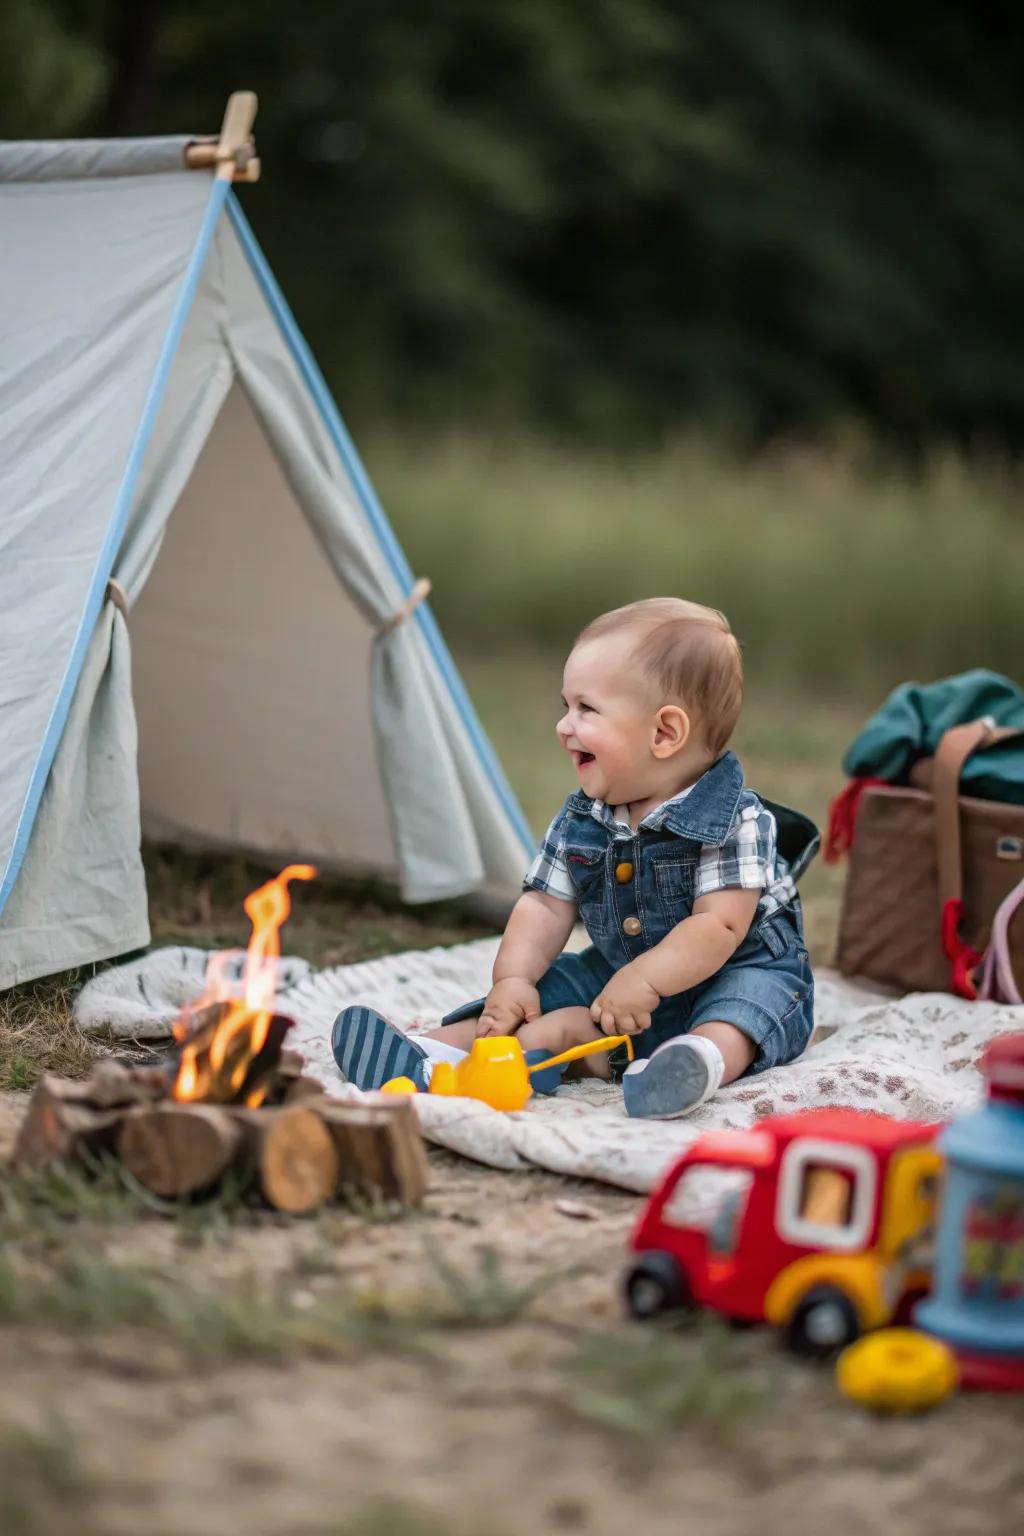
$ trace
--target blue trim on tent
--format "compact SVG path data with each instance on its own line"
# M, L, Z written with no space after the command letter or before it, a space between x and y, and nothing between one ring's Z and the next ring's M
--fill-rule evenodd
M60 741L91 638L104 602L106 586L124 535L143 459L151 436L172 365L230 184L225 180L215 179L193 249L178 291L139 422L97 560L86 601L58 693L49 718L20 817L7 867L0 885L0 909L1 913L21 868L43 791Z
M283 334L359 498L364 512L403 593L408 594L414 583L414 575L367 474L335 402L233 192L227 200L228 213L259 286ZM424 601L413 613L498 799L530 858L535 854L537 844L479 720L432 612Z

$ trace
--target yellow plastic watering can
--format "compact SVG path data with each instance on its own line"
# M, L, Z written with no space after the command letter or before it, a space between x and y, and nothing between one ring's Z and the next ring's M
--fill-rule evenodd
M434 1064L428 1090L433 1095L474 1097L499 1110L516 1111L523 1109L532 1093L530 1074L626 1044L629 1060L633 1059L632 1037L624 1034L586 1042L532 1066L528 1065L520 1042L516 1036L487 1036L476 1039L465 1059L456 1064L441 1061ZM417 1087L409 1077L400 1077L385 1083L380 1091L394 1093L417 1093Z

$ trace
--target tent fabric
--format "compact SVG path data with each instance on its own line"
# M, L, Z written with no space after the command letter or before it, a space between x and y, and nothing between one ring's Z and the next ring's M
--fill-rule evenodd
M144 945L149 938L139 845L142 825L176 837L394 875L409 901L459 895L484 885L512 889L533 844L426 607L394 629L387 624L414 581L332 402L231 192L205 174L109 172L95 180L0 182L0 210L14 237L0 248L0 277L12 302L0 386L0 884L0 986ZM108 568L128 596L129 622L101 595ZM90 146L65 146L71 163L89 165ZM262 468L246 482L240 440ZM126 499L121 530L114 509Z
M182 171L185 148L192 140L188 135L157 138L65 141L0 141L0 182L39 182L146 175ZM206 178L196 177L200 183Z

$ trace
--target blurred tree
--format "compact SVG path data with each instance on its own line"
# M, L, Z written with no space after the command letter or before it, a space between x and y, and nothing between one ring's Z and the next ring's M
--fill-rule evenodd
M54 9L39 0L6 0L0 11L0 137L32 138L71 135L79 132L102 100L109 76L103 51L60 19Z
M268 0L226 0L216 7L169 0L7 0L9 88L1 108L7 133L213 131L229 88L252 85L262 97L257 129L266 180L242 194L296 310L344 403L358 414L522 418L615 440L708 420L752 440L784 432L828 431L854 418L911 446L936 435L1020 444L1024 436L1024 307L1017 288L1024 234L1024 106L1019 92L1024 26L1006 0L887 7L846 0L821 8L790 0L508 0L485 7L476 0L346 0L288 8Z

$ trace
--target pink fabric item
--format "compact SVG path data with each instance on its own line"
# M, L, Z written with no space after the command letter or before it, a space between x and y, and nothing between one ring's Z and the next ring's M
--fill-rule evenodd
M994 917L990 941L978 973L977 997L984 1000L1020 1005L1023 1000L1010 964L1008 941L1008 929L1013 916L1024 901L1024 879L1002 901Z

